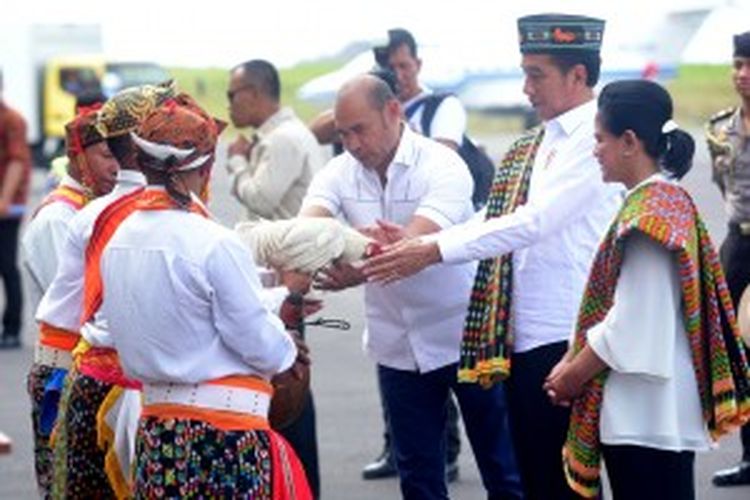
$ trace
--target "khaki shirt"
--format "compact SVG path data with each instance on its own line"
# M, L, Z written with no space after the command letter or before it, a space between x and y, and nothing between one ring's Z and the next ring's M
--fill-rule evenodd
M750 134L744 127L740 108L735 108L722 111L711 118L706 127L706 133L712 161L713 173L713 178L723 193L725 204L725 209L730 221L735 223L750 222Z
M308 187L314 175L322 166L323 162L321 148L308 128L297 117L291 109L283 108L269 118L256 132L256 141L248 159L238 154L229 158L228 167L233 178L232 193L247 209L248 220L264 219L276 220L292 218L297 215Z

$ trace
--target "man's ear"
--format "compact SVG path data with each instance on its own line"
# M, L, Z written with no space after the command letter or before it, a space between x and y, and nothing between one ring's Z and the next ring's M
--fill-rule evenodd
M588 76L588 72L586 68L583 64L575 64L571 70L573 72L574 82L582 84L580 85L586 86L587 76Z
M392 120L400 120L402 115L402 111L400 102L394 98L388 100L385 105L385 109L389 118Z

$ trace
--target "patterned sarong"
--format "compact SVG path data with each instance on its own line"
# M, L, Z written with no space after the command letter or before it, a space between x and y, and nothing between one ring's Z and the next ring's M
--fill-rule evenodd
M737 330L733 308L719 260L708 233L691 198L680 186L664 182L651 182L638 188L629 195L618 215L608 230L593 262L578 318L574 348L576 353L585 348L587 331L602 321L612 306L623 255L624 242L631 232L637 231L646 235L673 253L678 263L682 292L683 315L701 400L703 417L711 436L715 439L750 419L750 368ZM567 440L563 450L564 469L571 488L585 497L595 497L599 488L600 459L599 422L603 390L607 375L605 371L590 381L573 406Z
M510 354L513 344L511 309L513 269L511 253L500 256L482 260L478 267L473 287L462 340L458 378L459 382L479 383L485 387L508 376L510 371ZM544 128L537 128L529 131L513 144L502 160L495 177L487 205L486 218L491 219L512 213L517 207L526 203L531 175L537 150L543 137Z

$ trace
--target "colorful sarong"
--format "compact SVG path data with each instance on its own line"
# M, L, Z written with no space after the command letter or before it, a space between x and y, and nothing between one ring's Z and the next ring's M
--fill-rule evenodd
M53 486L53 498L116 498L105 471L105 452L98 446L97 419L97 411L113 386L73 370L69 373L67 385L61 400L61 409L58 418L58 426L55 432L55 478Z
M53 477L53 454L49 432L42 432L41 419L42 409L45 393L45 388L55 368L39 364L33 364L27 378L27 390L31 400L31 410L34 445L35 470L39 492L42 498L49 498Z

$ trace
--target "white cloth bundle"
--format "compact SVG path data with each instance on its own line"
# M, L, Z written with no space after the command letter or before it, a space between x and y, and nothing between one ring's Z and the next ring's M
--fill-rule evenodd
M304 272L314 272L329 265L333 261L339 258L342 262L351 263L364 257L368 246L372 240L337 220L332 218L306 217L300 217L292 219L276 221L243 222L234 227L241 239L251 250L257 263L280 270L294 270Z

